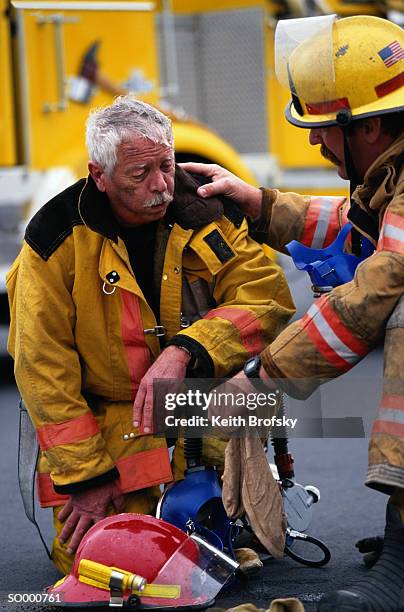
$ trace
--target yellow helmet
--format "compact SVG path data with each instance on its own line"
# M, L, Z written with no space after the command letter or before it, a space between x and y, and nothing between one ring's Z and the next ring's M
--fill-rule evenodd
M285 112L287 120L297 126L307 128L330 125L346 125L353 119L404 110L404 31L398 26L381 18L370 16L354 16L338 20L335 15L318 17L279 22L276 38L276 67L279 80L288 85L293 97Z

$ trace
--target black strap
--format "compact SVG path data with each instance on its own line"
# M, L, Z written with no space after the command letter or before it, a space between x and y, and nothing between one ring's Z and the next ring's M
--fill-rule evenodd
M351 235L352 254L358 257L361 257L362 253L361 235L360 233L356 228L352 228Z
M379 236L379 229L378 220L377 216L372 214L365 211L355 202L351 200L350 207L348 214L348 220L352 222L355 226L361 230L377 243ZM354 234L352 239L354 242Z
M365 211L351 198L356 188L362 181L362 177L360 177L356 169L348 142L348 137L351 126L351 121L352 117L346 117L346 122L340 125L343 133L344 143L344 153L345 165L350 184L350 209L348 213L348 219L355 226L351 232L352 250L353 254L360 257L362 254L361 233L357 228L376 242L378 241L379 235L378 219Z

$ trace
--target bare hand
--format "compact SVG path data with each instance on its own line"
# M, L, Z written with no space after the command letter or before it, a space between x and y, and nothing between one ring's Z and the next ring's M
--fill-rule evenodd
M160 355L142 379L134 402L133 411L134 427L142 427L143 434L153 433L153 384L155 380L162 379L171 380L175 381L174 386L170 391L175 392L180 388L185 377L187 366L191 358L185 351L175 346L168 346Z
M65 524L59 536L59 540L62 545L71 535L71 538L67 552L71 554L75 553L82 538L91 526L106 516L109 504L113 504L117 512L122 512L124 509L124 499L120 488L116 481L112 481L79 493L71 494L68 500L58 515L58 519Z
M209 178L213 181L198 188L197 193L202 197L210 197L218 195L223 195L228 197L235 201L245 213L253 219L257 219L260 215L261 211L262 194L260 190L253 186L245 182L227 170L216 164L207 164L192 162L178 164L188 172L201 175Z

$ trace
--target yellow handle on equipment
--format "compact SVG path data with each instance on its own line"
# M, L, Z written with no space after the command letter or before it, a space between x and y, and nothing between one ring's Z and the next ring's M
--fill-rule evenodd
M79 580L84 581L80 578L86 578L97 584L98 588L102 588L109 591L112 574L114 572L119 573L122 577L122 591L123 593L129 590L132 592L142 592L146 585L146 579L140 576L118 568L108 566L82 558L79 565Z
M121 588L122 594L128 590L142 597L148 597L174 599L179 598L181 591L180 585L170 585L148 584L145 578L139 575L114 567L108 566L82 558L79 565L79 581L104 590L110 591L111 585L111 578L119 574L121 581Z

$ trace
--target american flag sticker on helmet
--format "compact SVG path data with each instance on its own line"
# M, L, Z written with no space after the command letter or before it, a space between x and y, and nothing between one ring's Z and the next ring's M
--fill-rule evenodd
M378 53L381 58L386 66L389 67L393 65L400 60L404 59L404 50L398 41L394 41L387 46L380 50Z

